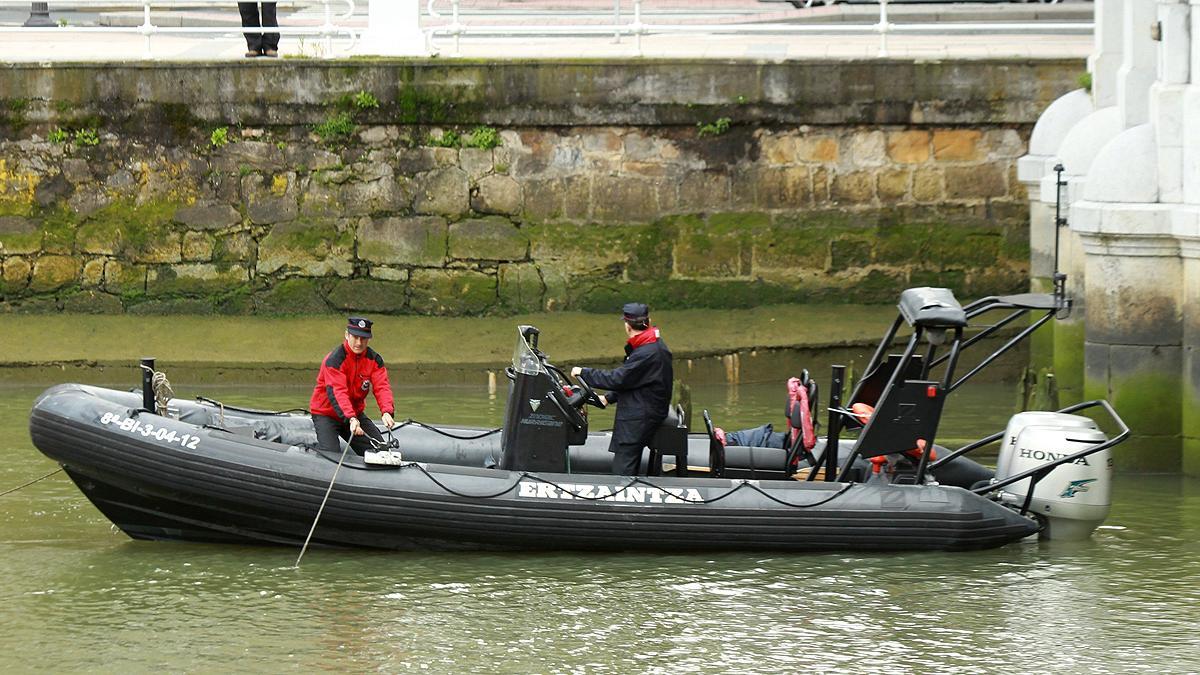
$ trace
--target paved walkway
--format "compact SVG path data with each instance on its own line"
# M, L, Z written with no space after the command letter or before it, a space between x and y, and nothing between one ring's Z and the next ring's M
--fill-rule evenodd
M871 33L727 34L714 31L713 24L753 26L765 23L835 27L872 24L878 19L878 4L840 5L797 10L784 3L749 0L647 0L642 21L657 24L689 24L695 32L644 35L639 49L635 40L627 36L615 43L611 35L537 36L516 37L470 36L461 38L457 51L451 37L438 37L433 44L439 56L474 58L693 58L769 60L878 58L881 45L879 36ZM1093 45L1092 35L1051 29L1037 34L989 33L892 34L887 38L886 55L896 58L942 59L1087 57ZM0 32L0 62L128 61L146 58L146 38L135 33L91 32ZM150 38L150 56L157 60L241 60L244 46L237 28L237 12L212 7L182 5L153 15L157 25L202 27L219 32L196 34L159 34ZM1091 3L1073 2L1053 5L990 3L892 4L889 17L893 24L932 23L942 25L984 21L1060 23L1070 21L1090 21ZM612 21L612 0L462 0L463 23L474 26L596 25ZM51 16L74 26L129 26L140 23L140 13L127 10L77 12L52 10ZM348 56L344 42L334 41L332 50L317 36L285 36L280 49L284 57ZM287 27L316 26L324 22L321 4L308 0L280 3L281 22ZM0 27L19 25L28 9L9 3L0 5ZM346 26L365 27L366 2L360 2ZM448 19L423 15L422 28L444 25ZM629 22L631 2L624 2L621 22ZM438 11L448 13L449 3L441 0Z

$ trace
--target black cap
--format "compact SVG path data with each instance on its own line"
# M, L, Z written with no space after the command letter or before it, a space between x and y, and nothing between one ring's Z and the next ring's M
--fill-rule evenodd
M622 312L624 320L628 322L640 322L646 320L649 314L649 309L647 305L643 303L630 302L623 305Z
M350 334L361 337L368 338L372 338L372 327L373 323L371 320L361 317L349 316L346 329Z

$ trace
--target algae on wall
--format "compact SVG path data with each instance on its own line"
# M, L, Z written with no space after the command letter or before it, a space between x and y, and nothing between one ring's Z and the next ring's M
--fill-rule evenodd
M75 88L44 87L54 98L24 97L21 127L0 132L0 304L20 311L287 313L359 308L381 313L481 314L549 309L607 311L633 296L659 307L743 307L785 301L889 302L907 285L948 285L964 296L1025 290L1028 252L1025 196L1014 176L1039 101L1016 89L1006 111L963 103L979 93L959 72L942 86L884 87L877 94L931 112L941 94L956 112L914 116L887 105L875 115L883 124L860 125L861 103L840 92L827 110L803 105L805 90L789 91L790 108L773 85L781 77L816 88L806 67L697 63L680 65L700 79L672 84L658 64L581 64L569 66L573 81L553 65L321 63L289 63L281 70L239 65L234 84L200 101L209 84L190 92L179 85L194 79L174 66L121 70L128 83L105 71ZM871 79L928 82L928 66L875 65ZM0 73L22 93L43 77L77 79L78 71ZM252 91L249 83L284 72L304 89ZM1022 65L1030 79L1064 70L1064 91L1074 70L1050 63ZM1016 65L971 64L979 72ZM586 111L568 102L587 99L597 103ZM837 105L844 118L828 118Z

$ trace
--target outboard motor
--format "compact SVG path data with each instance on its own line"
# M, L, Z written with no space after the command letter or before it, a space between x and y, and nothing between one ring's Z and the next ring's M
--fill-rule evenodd
M537 349L539 330L532 326L518 326L519 333L511 367L507 372L510 382L504 425L501 438L502 455L498 468L509 470L540 471L564 473L570 472L568 445L582 445L587 439L587 418L569 399L563 390L565 382L560 374L548 368L543 355Z
M1018 436L1023 429L1028 426L1040 425L1075 428L1098 429L1097 425L1092 419L1082 416L1056 412L1042 411L1026 411L1015 414L1011 417L1006 427L1001 447L998 455L995 475L997 480L1018 473L1009 469L1009 463L1014 453Z
M1112 460L1110 450L1105 449L1055 468L1038 482L1030 499L1029 493L1030 479L1023 480L1006 487L1000 494L1001 502L1019 507L1029 499L1029 512L1041 516L1047 522L1041 536L1048 539L1063 540L1085 540L1107 517L1111 504ZM997 467L996 480L1002 480L1084 450L1107 441L1107 437L1089 418L1061 413L1026 413L1015 415L1007 430L1015 433L1011 447L1006 442Z

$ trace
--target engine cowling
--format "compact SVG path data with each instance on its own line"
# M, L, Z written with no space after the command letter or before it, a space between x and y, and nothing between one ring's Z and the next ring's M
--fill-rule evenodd
M1107 449L1059 466L1041 479L1034 490L1029 510L1047 520L1042 538L1061 540L1086 539L1107 517L1111 504L1112 459ZM1002 473L998 466L996 480L1002 480L1079 452L1109 440L1089 419L1071 415L1061 415L1061 419L1039 417L1036 424L1024 424L1017 433ZM1030 479L1026 479L1004 488L999 498L1005 503L1018 506L1024 502L1029 492ZM1087 420L1088 424L1082 424L1079 419Z

